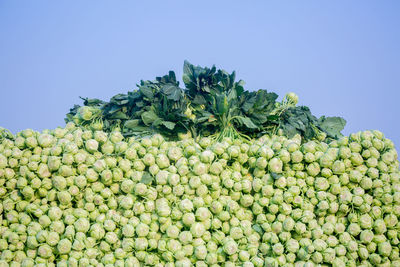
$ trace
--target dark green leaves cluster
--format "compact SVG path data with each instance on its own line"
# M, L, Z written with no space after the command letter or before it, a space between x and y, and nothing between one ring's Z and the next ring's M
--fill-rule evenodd
M190 132L193 136L215 136L230 128L229 134L236 133L240 136L255 137L267 133L276 133L280 128L286 136L291 137L296 134L300 134L306 139L312 139L324 132L328 138L335 139L341 136L341 131L345 125L345 119L337 117L327 117L323 116L319 119L312 115L308 107L289 105L277 101L278 95L263 89L255 91L245 91L243 80L235 81L235 72L229 73L223 70L217 70L214 65L210 68L195 66L185 60L183 71L183 81L186 87L181 89L173 71L162 77L157 77L155 81L141 81L137 89L126 94L119 94L111 98L109 102L93 99L84 98L84 106L98 107L101 111L101 121L104 131L111 131L118 127L125 136L146 135L154 133L160 133L167 137L174 139L180 133ZM75 105L67 115L66 121L73 121L84 126L99 123L99 120L89 122L80 120L77 115L80 106Z
M140 135L146 135L156 132L161 133L166 136L175 136L177 132L187 132L185 126L190 124L189 119L184 116L183 112L188 104L183 91L176 80L175 73L171 71L169 74L162 77L157 77L155 81L141 81L137 90L123 94L118 94L111 98L110 102L106 102L96 99L84 99L84 106L94 106L99 107L102 111L102 116L103 130L111 131L118 127L125 136ZM75 105L67 115L66 121L74 121L73 118L77 113L79 106Z
M290 137L296 134L300 134L302 136L306 139L310 139L315 138L322 133L324 133L328 139L337 139L343 136L341 133L345 126L346 122L343 118L339 117L327 117L323 116L318 119L312 115L310 109L305 106L297 106L295 107L291 107L286 110L282 114L282 115L274 122L278 124L278 129L282 129L284 134L285 135Z

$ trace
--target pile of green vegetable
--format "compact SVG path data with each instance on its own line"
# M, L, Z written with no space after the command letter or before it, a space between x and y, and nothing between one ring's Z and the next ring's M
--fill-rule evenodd
M126 136L141 136L158 133L170 139L176 139L177 134L196 137L201 136L210 136L217 140L227 137L234 138L255 138L267 134L276 134L280 128L286 136L291 137L298 133L306 139L321 138L335 139L341 136L341 132L345 125L345 119L338 117L327 117L323 116L318 119L312 115L309 108L304 106L296 106L299 97L293 93L288 93L281 102L277 101L278 95L262 89L255 91L245 91L243 80L235 81L235 72L229 73L223 70L217 70L215 66L211 68L195 66L185 61L183 71L183 81L186 88L180 88L174 72L170 71L168 75L157 77L155 81L141 81L137 90L122 94L115 95L108 103L98 99L83 98L84 106L75 105L67 115L66 122L73 122L81 126L108 132L118 129Z
M124 138L119 131L108 133L83 129L69 122L66 127L40 133L27 129L14 136L5 135L0 146L0 266L249 266L343 266L399 266L400 210L400 179L399 164L393 144L378 131L366 131L326 143L315 140L305 141L298 134L290 139L282 135L266 135L250 141L225 137L220 142L204 136L197 141L190 138L179 141L167 141L159 134L141 138Z
M194 266L297 267L328 266L339 267L400 266L400 174L398 156L393 143L378 131L366 131L344 136L340 133L346 122L340 117L314 117L306 106L297 106L298 96L290 92L278 103L276 94L262 90L251 92L244 90L242 81L235 82L235 75L215 68L200 68L185 62L183 78L186 88L180 88L173 72L154 81L141 81L138 90L114 96L109 102L93 99L84 99L84 106L74 106L67 115L66 126L40 132L29 129L14 134L0 127L0 267L62 266L125 266L184 267Z

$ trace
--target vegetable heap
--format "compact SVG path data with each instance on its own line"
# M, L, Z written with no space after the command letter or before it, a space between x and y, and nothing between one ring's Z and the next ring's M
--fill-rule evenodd
M306 139L318 138L322 140L326 137L331 140L342 136L341 132L345 125L345 119L338 117L327 117L323 116L318 119L312 115L309 108L304 106L296 106L299 97L293 93L288 93L281 102L277 101L278 95L262 89L255 91L245 91L243 80L235 81L235 72L229 73L223 70L217 70L215 66L211 68L195 66L185 61L183 71L183 81L186 88L180 88L174 72L170 71L168 75L157 77L155 81L141 81L137 90L122 94L115 95L108 103L101 100L84 98L84 106L75 105L66 116L66 122L73 122L78 125L96 130L102 129L108 133L120 129L124 136L143 136L156 133L162 134L166 138L174 140L179 135L193 136L194 138L208 136L214 140L221 141L224 137L249 139L259 137L266 133L275 135L280 128L289 139L298 133Z
M124 137L119 130L110 132L86 129L69 122L66 127L40 132L25 130L14 136L5 131L0 140L0 266L178 266L272 266L400 266L399 247L400 231L400 179L399 164L393 143L377 131L365 131L331 141L306 140L299 135L287 138L284 127L274 135L266 134L249 142L242 138L215 136L168 141L160 134L143 137ZM174 128L167 123L155 125L149 113L151 109L142 113L143 120L155 127ZM80 115L99 116L96 110L90 109ZM144 83L147 89L157 85ZM295 113L298 108L289 108Z

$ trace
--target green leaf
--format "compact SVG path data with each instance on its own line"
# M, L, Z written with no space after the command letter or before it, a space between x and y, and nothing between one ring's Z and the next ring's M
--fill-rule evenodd
M197 87L194 66L191 64L186 60L184 62L183 70L183 74L182 79L184 83L188 89L194 89Z
M190 84L191 82L191 77L187 74L183 74L182 79L185 84Z
M229 91L227 98L228 103L232 103L233 101L237 100L238 94L237 96L237 91L234 89L233 89Z
M246 126L247 128L252 129L256 129L258 128L256 124L254 124L252 120L250 118L246 117L238 116L240 117L236 117L237 121L241 124Z
M137 126L139 125L139 120L137 119L133 119L135 120L129 120L125 121L124 126L125 127L123 128L132 129Z
M120 111L122 107L118 105L112 104L110 102L110 105L109 103L105 109L105 112L108 114L112 114L116 113Z
M168 83L173 84L177 86L179 85L179 82L176 81L176 76L174 71L169 71L169 73L168 74L161 77L156 77L156 81L161 84L166 84Z
M127 95L123 94L118 94L114 96L113 96L110 101L110 103L121 106L127 104L129 101L129 99Z
M142 113L141 117L142 119L144 124L150 126L154 122L160 118L155 113L155 112L151 110L152 111L147 111Z
M170 130L173 130L174 129L176 124L174 122L168 121L163 121L162 124L163 125Z
M139 102L135 102L135 106L139 108L141 108L145 106L147 104L143 101L137 101Z
M150 173L146 172L143 173L145 174L143 174L140 182L145 184L148 185L152 183L154 179Z
M157 119L153 121L152 126L155 126L156 127L162 124L163 122L163 120L162 119L158 117Z
M101 105L105 104L105 102L101 100L95 98L93 99L86 98L80 97L83 101L84 99L84 105L87 106L101 106Z
M125 113L121 111L119 111L112 113L109 117L109 119L127 119L129 118Z
M152 88L151 88L147 86L141 86L139 89L140 92L146 97L151 100L155 97L154 96Z
M293 126L289 124L286 124L281 127L281 128L283 131L284 135L290 138L297 134L298 132L299 134L298 129L297 129Z
M184 60L183 73L183 75L189 77L194 76L194 70L193 68L194 66L186 60Z
M145 133L149 133L151 131L149 127L145 126L135 126L128 128L124 127L123 129L123 133L126 134L130 134L135 135Z
M209 117L200 117L195 119L198 121L196 122L200 123L205 122L209 120Z
M270 115L266 118L271 121L275 121L279 120L279 116L277 115Z
M195 95L194 99L192 101L193 104L199 105L203 105L207 104L207 102L205 98L203 97L205 96L199 95Z
M341 132L344 128L346 124L346 122L343 118L339 117L327 117L323 116L318 119L318 125L320 129L327 133L327 136L333 138L338 138L342 136Z
M226 95L224 94L217 94L216 97L216 107L218 114L225 114L228 110L228 100Z
M182 94L182 90L178 87L172 84L167 84L162 87L162 93L166 95L168 99L175 101L179 101L179 98L180 100Z

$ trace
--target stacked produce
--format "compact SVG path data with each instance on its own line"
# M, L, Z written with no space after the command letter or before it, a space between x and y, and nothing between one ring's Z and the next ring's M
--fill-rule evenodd
M283 266L323 264L338 266L399 266L400 175L396 152L392 143L379 132L362 132L328 143L314 141L302 142L298 135L291 140L283 136L264 136L249 143L226 138L220 142L211 143L209 138L201 138L198 143L191 139L168 143L160 134L145 138L123 138L119 131L109 134L99 131L83 130L69 123L65 129L61 128L40 133L29 130L22 131L13 140L5 138L0 145L1 223L0 234L1 266L44 266L57 264L57 266L136 266L145 265L168 266L189 266L193 263L197 266Z
M255 93L238 90L242 83L227 82L225 72L199 68L185 63L186 69L192 70L192 78L185 76L186 90L176 89L172 95L182 106L176 105L169 120L165 119L168 114L155 105L172 105L165 92L174 78L172 73L153 82L142 82L139 91L116 97L108 103L87 98L83 107L75 106L67 116L67 126L41 132L28 129L16 134L0 129L0 266L226 266L400 266L400 176L398 156L393 143L378 131L364 131L345 136L340 135L345 120L335 117L314 117L306 107L297 107L297 96L291 92L279 103L274 94L261 90ZM111 117L112 110L117 110L119 118ZM144 98L144 87L152 88ZM208 106L201 106L201 96ZM120 104L111 103L119 97Z

